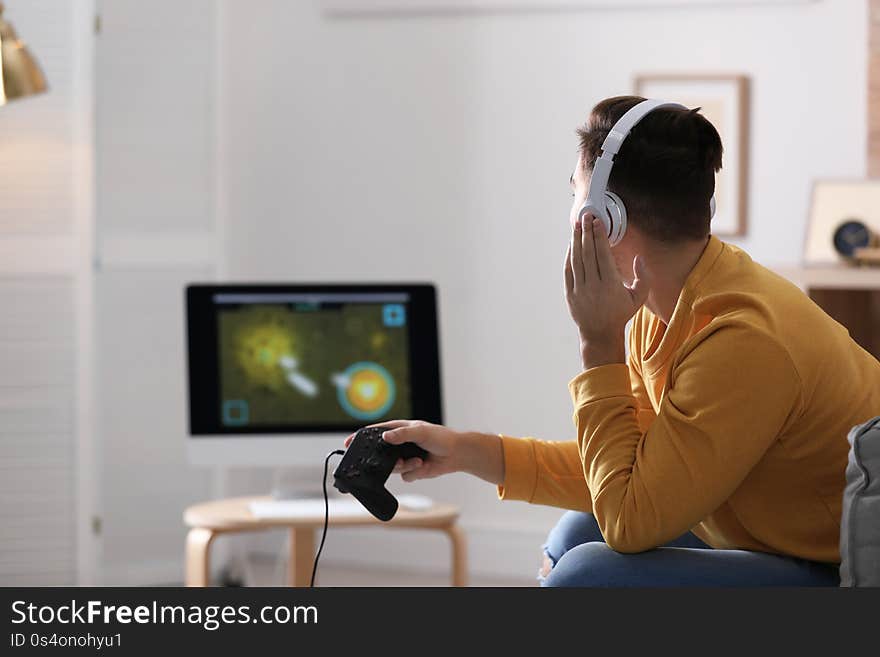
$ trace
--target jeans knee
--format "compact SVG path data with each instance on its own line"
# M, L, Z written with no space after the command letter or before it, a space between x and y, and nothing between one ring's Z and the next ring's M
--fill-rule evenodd
M603 542L590 542L573 547L562 556L547 576L542 581L542 585L550 587L606 587L627 585L627 557L631 556L615 552Z
M544 552L554 564L573 548L584 543L604 541L594 516L588 513L573 511L567 511L560 519L550 532L544 545Z
M554 564L551 558L546 551L543 554L543 559L540 567L538 573L538 581L543 583L549 575L553 568Z

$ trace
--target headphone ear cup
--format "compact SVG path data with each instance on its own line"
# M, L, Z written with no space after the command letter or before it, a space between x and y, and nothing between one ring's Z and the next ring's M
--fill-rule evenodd
M627 214L625 205L620 197L614 193L606 190L605 194L606 198L606 213L610 224L608 233L610 245L613 246L619 243L623 238L625 234L627 226Z
M606 227L607 231L608 218L607 220L607 212L600 208L591 204L589 201L583 205L579 212L578 217L579 220L583 225L586 215L591 215L596 218L601 220Z

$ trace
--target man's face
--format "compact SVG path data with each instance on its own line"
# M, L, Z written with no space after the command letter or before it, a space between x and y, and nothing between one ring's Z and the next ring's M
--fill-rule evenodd
M580 209L585 203L589 187L589 174L585 171L584 166L583 157L579 156L570 180L573 200L570 215L570 222L572 230L578 220L578 214Z
M634 278L632 268L633 259L638 252L637 245L639 241L636 237L637 232L629 225L622 241L610 248L621 277L626 284L631 284ZM573 229L579 218L579 212L586 201L590 182L590 172L585 170L583 156L579 157L571 177L571 185L573 201L570 213L570 224Z

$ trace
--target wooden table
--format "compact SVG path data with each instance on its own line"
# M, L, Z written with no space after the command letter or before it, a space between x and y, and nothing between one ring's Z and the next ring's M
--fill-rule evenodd
M290 554L288 568L288 585L296 587L307 587L310 582L316 546L315 531L323 528L323 518L257 518L250 512L249 503L256 501L268 501L269 497L239 497L203 503L187 508L184 513L184 522L190 529L187 536L185 549L186 567L185 581L187 586L210 586L210 549L213 541L218 535L286 528L290 530ZM451 586L467 586L467 565L465 535L456 523L459 513L458 508L450 505L437 504L425 511L411 511L401 508L390 522L382 522L371 516L330 518L330 527L382 527L441 531L447 535L451 543Z

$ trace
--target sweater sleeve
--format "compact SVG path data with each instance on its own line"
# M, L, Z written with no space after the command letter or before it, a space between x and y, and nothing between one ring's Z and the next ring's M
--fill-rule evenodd
M631 383L631 390L637 406L637 420L642 433L646 432L656 417L656 413L650 400L642 375L640 363L642 357L641 346L644 339L644 306L638 311L633 319L629 333L629 350L627 361Z
M632 354L628 358L628 369L630 380L631 391L636 404L636 412L637 422L642 433L647 432L656 417L656 415L647 392L646 387L639 368Z
M505 481L498 489L498 497L503 500L517 500L574 510L590 512L592 508L590 493L586 483L577 441L544 441L533 438L518 438L501 435L505 465ZM634 362L630 357L629 373L633 394L638 406L637 417L642 431L646 430L656 416L647 395L641 375L634 367Z
M505 466L504 483L498 487L498 497L503 500L517 500L588 512L591 510L590 496L583 473L577 441L573 440L559 442L501 436Z
M794 416L801 402L800 380L784 347L749 326L731 324L706 330L683 347L672 366L665 393L656 417L646 432L641 430L637 404L627 366L620 364L600 366L582 373L570 383L580 456L595 516L608 545L620 552L639 552L661 545L691 529L731 495Z

